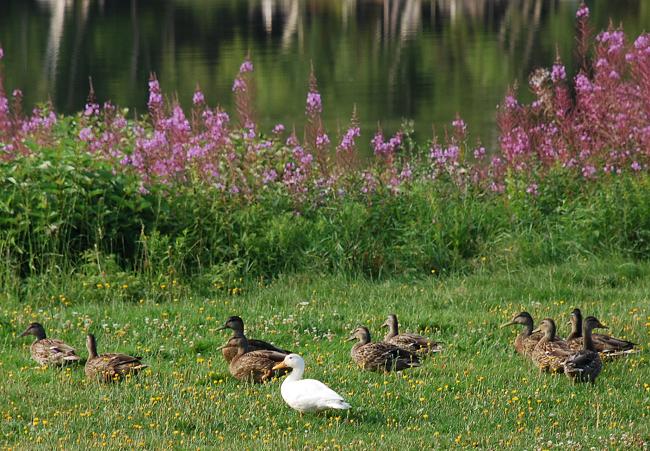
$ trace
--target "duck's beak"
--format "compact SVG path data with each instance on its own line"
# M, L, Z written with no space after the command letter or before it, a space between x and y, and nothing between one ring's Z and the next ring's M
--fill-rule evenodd
M225 344L225 345L218 347L217 350L222 350L227 347L228 347L228 344Z
M355 335L352 335L345 340L346 342L353 341L357 339Z
M388 322L384 322L380 327L382 328L386 328L389 327L389 326Z
M513 320L510 321L500 325L499 327L502 328L515 324Z
M541 328L539 327L535 329L530 333L534 333L541 332Z
M284 361L281 362L272 367L272 370L278 370L283 368L287 368L288 367L285 363Z
M228 326L225 326L225 325L215 330L219 331L223 330L228 329Z
M30 335L30 330L29 328L24 331L24 332L19 335L19 337L24 337Z
M603 329L609 329L608 327L599 322L598 324L598 328Z

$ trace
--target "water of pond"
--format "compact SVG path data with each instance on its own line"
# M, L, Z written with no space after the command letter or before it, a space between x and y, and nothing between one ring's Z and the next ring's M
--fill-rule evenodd
M314 67L325 104L325 122L333 132L346 125L355 103L367 137L380 121L385 129L394 130L404 117L414 120L421 136L428 135L432 124L439 128L460 112L475 134L490 142L495 137L494 110L510 83L524 80L533 67L551 65L557 51L568 60L572 54L574 41L574 16L579 2L570 0L4 0L0 1L0 42L5 50L6 89L22 88L28 105L51 97L58 112L74 112L83 107L91 76L99 100L110 100L141 113L146 107L148 74L155 72L167 92L176 92L183 105L190 105L193 90L198 82L211 104L220 104L232 112L231 83L244 56L251 53L256 69L256 104L261 124L270 128L274 123L301 124L310 65ZM610 18L633 35L650 28L650 0L589 0L594 28L605 28Z

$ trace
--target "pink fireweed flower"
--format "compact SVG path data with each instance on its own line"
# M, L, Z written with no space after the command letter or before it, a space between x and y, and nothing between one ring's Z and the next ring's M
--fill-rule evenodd
M465 133L467 128L466 124L461 118L457 116L457 118L452 122L452 126L453 126L457 134L463 137Z
M362 177L364 182L361 191L364 194L371 194L375 192L378 186L378 182L377 181L371 172L363 171Z
M320 148L326 146L330 144L330 140L327 134L323 133L319 133L316 138L316 146Z
M591 82L585 74L581 73L576 76L575 81L576 91L581 94L585 94L591 92L593 87Z
M158 80L154 78L149 81L149 96L148 107L151 109L155 109L158 107L162 106L163 100L160 87Z
M518 106L518 102L516 98L513 96L512 95L508 95L505 99L505 106L509 109L514 109Z
M402 143L402 132L398 132L390 139L388 144L391 146L393 151L395 151Z
M625 43L625 34L621 31L606 31L600 33L596 38L596 40L606 47L609 54L618 53L624 47Z
M234 81L232 89L233 92L245 92L247 87L245 82L241 77L237 77Z
M582 3L576 13L576 18L579 19L588 18L590 14L590 10L589 9L585 3Z
M355 126L350 127L342 138L338 148L339 151L352 151L355 146L355 138L360 136L360 128Z
M244 133L244 138L251 140L255 139L256 135L256 124L252 122L248 122L245 124Z
M383 133L379 130L375 135L371 141L372 146L375 154L379 155L384 153L385 146Z
M379 129L371 141L375 155L382 155L386 156L394 153L401 144L402 142L402 133L398 132L387 142L385 142L383 134Z
M320 93L314 91L310 91L307 96L306 107L306 111L308 115L312 116L318 114L322 112L322 102Z
M596 68L601 69L602 69L608 66L609 64L609 62L604 58L599 58L596 63Z
M278 176L277 172L273 169L271 169L265 171L264 170L262 184L266 185L276 180Z
M150 192L141 182L138 188L138 192L143 195L146 195L150 193Z
M241 65L239 70L240 74L246 73L249 72L253 72L254 68L252 61L251 61L247 59Z
M0 59L1 61L4 57L4 51L2 47L0 47Z
M300 163L304 166L310 165L311 164L313 160L313 156L309 153L306 153L300 157Z
M498 193L503 193L505 190L505 185L501 183L492 182L489 187L491 191Z
M558 81L567 79L566 78L566 70L564 65L557 63L553 65L551 73L551 77L552 81L557 83Z
M636 161L634 161L631 165L632 170L636 172L640 171L642 168L642 166Z
M313 155L305 151L302 147L298 145L292 151L294 158L300 162L302 167L310 165L313 160Z
M411 179L413 174L412 169L409 163L406 163L401 172L400 173L399 177L400 181L410 180Z
M22 98L23 95L21 90L19 89L14 89L12 93L12 96L15 98Z
M91 102L86 104L84 110L84 116L88 116L99 115L100 106L96 103Z
M277 135L278 135L284 132L285 130L285 126L282 124L278 124L273 128L272 132Z
M113 123L116 129L122 129L126 128L128 124L125 118L123 117L118 117Z
M538 185L535 183L533 183L529 185L526 190L527 193L534 196L538 196Z
M597 171L595 167L591 165L587 165L582 168L582 174L584 178L593 178L595 175Z
M253 148L257 153L261 152L266 149L270 149L271 148L273 144L271 141L267 140L262 140L252 146L252 150Z
M477 160L481 160L485 157L486 153L486 149L482 146L474 150L474 158Z
M299 142L294 132L287 138L286 143L286 145L290 147L292 147L299 146Z
M503 165L503 161L501 158L497 157L493 157L490 163L493 168L499 168Z
M508 133L501 136L500 141L501 146L505 155L510 162L514 161L519 157L526 155L530 148L530 140L528 135L523 127L517 126Z
M80 140L85 142L89 142L93 139L93 135L92 130L90 127L85 127L80 131L78 136Z
M56 116L52 111L48 111L44 109L36 108L32 111L32 115L29 120L22 123L21 130L25 133L30 133L38 131L47 131L51 129L56 122ZM8 106L6 97L2 96L0 99L0 116L1 118L4 111Z
M460 148L454 144L450 144L448 147L444 148L439 144L436 144L431 148L429 158L438 166L442 168L451 169L459 165Z
M204 95L201 90L197 89L193 95L193 104L196 105L200 105L205 103L205 99Z
M188 151L187 152L187 159L190 160L204 156L206 152L205 152L203 147L196 145L191 147L190 147Z
M642 50L646 49L650 47L650 34L641 34L635 41L634 44L634 48L638 50Z

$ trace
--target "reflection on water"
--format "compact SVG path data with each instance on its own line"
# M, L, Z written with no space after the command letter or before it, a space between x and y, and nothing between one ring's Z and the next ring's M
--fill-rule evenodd
M250 52L256 65L258 107L263 124L270 127L274 122L301 123L308 72L314 65L325 102L325 118L331 129L347 121L355 102L363 125L372 127L380 119L385 128L396 128L403 117L415 119L418 128L427 132L430 123L440 127L459 111L480 134L490 140L494 134L494 109L509 83L522 79L535 66L551 64L557 51L567 59L573 50L573 18L578 0L129 0L3 0L0 4L0 41L5 48L7 88L21 87L29 104L50 97L59 111L67 112L81 109L88 91L88 80L91 76L98 96L142 112L146 104L146 80L151 72L156 72L167 92L177 92L182 103L189 104L195 84L199 83L212 104L219 103L231 110L231 82L243 57ZM596 0L589 2L596 28L605 28L610 17L634 34L650 27L650 2L639 0Z

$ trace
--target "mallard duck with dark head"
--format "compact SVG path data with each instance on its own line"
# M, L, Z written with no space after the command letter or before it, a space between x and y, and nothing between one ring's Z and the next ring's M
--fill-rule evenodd
M28 335L33 335L36 339L32 344L30 348L32 359L41 365L56 366L61 366L79 361L80 357L76 353L75 349L61 340L46 337L45 328L39 323L35 322L30 324L28 328L19 337L24 337Z
M118 381L128 376L134 375L149 366L142 363L140 357L135 357L119 353L107 353L99 355L97 352L96 340L93 334L87 334L86 344L89 356L85 366L85 374L90 379L95 379L106 383Z
M556 373L563 372L563 364L573 352L567 343L556 335L556 326L554 321L550 318L545 318L540 324L539 328L533 331L533 333L539 331L543 332L543 336L536 345L532 353L532 357L533 361L541 371Z
M384 342L394 345L406 350L420 354L425 354L441 352L442 348L440 344L424 336L412 333L400 333L399 330L398 320L395 314L390 314L382 326L388 328L388 332L384 338Z
M219 330L230 329L233 331L233 335L225 345L221 347L222 353L226 361L230 363L237 354L238 352L237 340L245 336L244 331L244 323L241 317L237 316L231 316ZM266 350L277 352L286 355L290 354L290 351L279 348L263 340L251 339L247 338L248 344L248 349L251 351Z
M514 316L512 320L500 326L501 328L513 325L521 325L525 327L520 334L515 338L514 345L515 349L518 353L527 357L531 357L535 347L544 334L541 331L533 332L534 326L533 318L529 313L524 311Z
M419 358L415 353L386 342L371 342L371 337L368 328L361 326L356 328L348 339L348 341L358 340L351 350L351 356L358 366L366 370L387 372L392 371L399 371L410 368L420 366Z
M592 316L588 316L584 321L584 334L582 342L583 346L582 350L570 356L564 363L564 371L567 376L575 382L589 382L593 383L602 370L602 364L599 353L596 351L592 337L592 330L598 328L608 329L607 327L600 323L598 319Z
M592 340L595 351L603 354L603 357L614 357L637 352L635 349L636 344L626 340L620 339L604 334L592 334ZM583 349L583 320L581 310L576 308L571 312L571 323L572 329L570 334L566 339L572 349L578 351Z
M278 364L284 361L287 354L280 352L269 350L252 350L246 337L243 336L238 338L230 338L229 345L235 345L237 350L236 354L229 363L229 370L232 376L239 380L257 383L263 383L269 381L274 377L286 374L290 368L273 368Z

